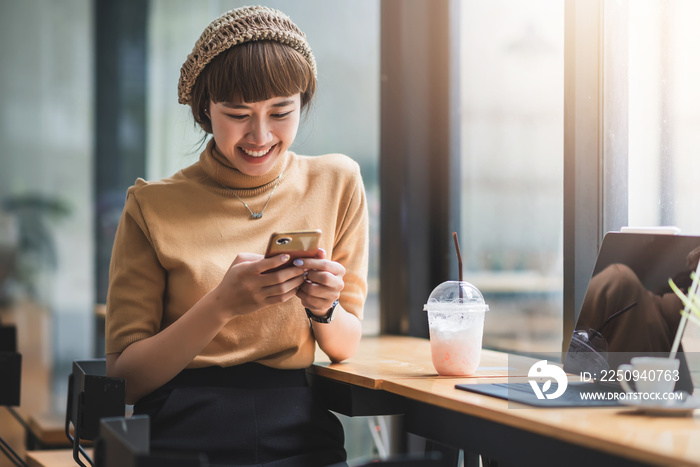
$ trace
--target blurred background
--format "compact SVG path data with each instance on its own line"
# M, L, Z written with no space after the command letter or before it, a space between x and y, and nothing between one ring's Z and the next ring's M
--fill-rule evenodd
M599 94L574 97L594 102L596 134L577 134L578 140L591 139L594 151L576 157L596 159L595 180L585 187L596 193L595 210L623 225L676 225L689 234L700 234L698 187L700 160L693 152L700 144L700 63L695 58L700 47L700 30L692 21L700 16L700 3L692 0L609 0L582 7L582 2L553 0L453 0L451 40L459 55L453 70L458 89L452 123L459 129L459 233L464 259L464 278L480 288L491 308L486 324L484 346L524 353L560 351L565 327L564 288L565 235L565 155L567 78L565 64L580 52L566 46L565 30L584 26L588 9L602 25L595 41L583 45L598 54L594 72L602 85ZM249 3L230 0L22 0L0 0L0 319L17 322L20 341L36 343L19 351L45 366L50 393L45 410L61 411L65 403L65 380L73 360L102 355L100 305L105 301L110 248L127 189L138 176L155 181L197 161L202 137L190 118L189 108L176 103L179 68L206 24L223 12ZM265 5L285 11L305 32L318 62L320 91L292 149L301 154L346 153L360 164L368 195L371 219L370 293L363 325L366 336L380 333L380 159L381 125L382 60L382 2L378 0L265 1Z

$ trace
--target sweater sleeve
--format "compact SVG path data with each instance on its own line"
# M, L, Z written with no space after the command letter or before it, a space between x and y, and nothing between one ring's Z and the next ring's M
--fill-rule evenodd
M365 301L367 296L367 285L369 238L368 211L365 189L360 172L359 166L353 162L354 169L352 183L348 184L347 191L349 197L345 209L340 211L332 256L333 260L343 265L347 269L344 278L345 285L340 297L340 305L347 311L362 319Z
M132 343L151 336L160 331L163 311L163 299L165 287L166 274L158 259L150 238L147 225L142 213L136 194L139 183L135 187L129 189L125 205L115 238L111 259L109 285L107 300L105 338L106 336L106 354L121 352Z

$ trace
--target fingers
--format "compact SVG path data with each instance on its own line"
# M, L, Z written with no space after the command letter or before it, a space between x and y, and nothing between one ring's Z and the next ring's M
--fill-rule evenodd
M256 263L255 272L259 273L259 274L281 266L288 262L290 259L290 255L286 254L282 254L280 255L276 255L269 258L262 258Z
M304 270L290 265L285 265L289 260L289 255L280 255L269 258L265 258L259 255L243 253L237 256L219 286L221 292L222 300L238 314L248 313L267 305L283 302L293 297L304 280ZM285 264L284 269L269 273L263 273Z
M322 254L320 258L295 260L294 265L306 270L304 283L299 288L297 295L300 299L305 307L315 311L320 311L327 310L339 296L344 286L343 277L345 273L345 268L339 263L323 259L326 254Z
M296 295L300 298L304 306L315 311L328 309L339 296L344 286L343 277L346 271L340 263L326 259L326 252L320 248L315 257L299 259L287 266L291 256L284 254L266 258L259 255L244 253L237 256L232 265L237 271L236 287L240 292L243 287L248 288L248 293L243 295L249 296L251 303L268 304L280 303L288 300ZM282 269L274 270L283 265Z
M288 262L291 257L287 254L283 254L260 260L256 265L256 271L259 275L262 287L261 292L266 297L264 301L269 304L282 302L287 300L295 295L298 289L305 281L304 270L291 265L277 271L271 272L266 272Z
M296 295L300 298L303 306L314 311L325 311L329 309L335 300L339 298L339 293L322 285L305 283L298 290Z
M303 267L306 271L305 275L307 280L311 282L328 286L332 286L335 278L335 276L343 276L345 272L344 267L338 263L335 263L331 261L320 262L316 261L307 261L301 260L301 262L297 261L294 264L298 267ZM324 249L319 249L314 259L325 260L326 256L326 253Z
M230 268L245 264L253 274L259 274L266 271L283 265L290 260L290 256L287 254L278 255L268 258L266 258L262 255L251 253L239 253L231 264Z
M304 278L303 274L300 274L280 283L275 283L262 288L262 293L269 299L268 302L275 302L280 298L284 299L280 301L284 301L297 293L298 289L304 282Z
M320 272L326 272L336 276L343 277L346 271L344 267L340 263L330 260L315 258L299 258L294 260L292 264L297 267L302 268L307 271L311 275L313 271ZM318 282L315 279L314 282ZM320 280L320 276L318 276Z
M305 279L310 283L322 285L332 288L342 287L343 283L342 274L333 274L327 271L309 270L305 275Z
M346 271L344 267L339 263L325 259L326 255L325 251L320 250L315 258L306 258L294 260L293 265L306 271L304 275L305 281L299 288L297 295L301 300L305 307L314 310L321 310L328 309L336 299L338 299L344 286L343 277Z
M281 254L269 258L265 258L258 255L258 259L250 262L250 273L260 275L263 281L261 285L270 285L283 282L300 275L304 273L304 269L296 268L291 264L287 264L290 260L290 255L286 254Z
M261 260L265 257L259 254L251 253L239 253L236 257L231 265L235 265L247 262L253 262Z
M298 288L300 297L304 296L316 298L325 301L331 302L339 298L340 290L315 283L304 281Z

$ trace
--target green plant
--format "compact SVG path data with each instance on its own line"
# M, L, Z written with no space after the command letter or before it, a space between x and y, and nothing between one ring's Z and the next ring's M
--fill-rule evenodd
M61 200L37 194L29 194L7 198L2 204L2 210L9 215L13 216L16 222L18 237L11 268L7 276L15 283L15 287L23 289L29 296L38 297L40 287L38 278L41 274L55 271L58 266L58 255L50 223L66 218L70 213L70 207ZM6 284L0 284L0 288L7 289ZM13 294L4 289L6 295Z
M674 292L682 301L684 308L681 312L682 316L681 321L678 327L670 355L670 358L675 358L687 321L690 321L700 326L700 298L698 295L698 286L700 282L700 262L699 260L696 269L690 276L692 282L686 294L677 286L673 279L669 279L669 285ZM700 252L700 249L696 249L691 255Z

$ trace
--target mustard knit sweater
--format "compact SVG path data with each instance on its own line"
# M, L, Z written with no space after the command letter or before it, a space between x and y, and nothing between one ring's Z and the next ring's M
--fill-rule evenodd
M321 246L330 258L346 267L345 284L339 300L343 308L361 319L367 288L368 240L368 216L364 189L358 165L347 156L336 154L314 157L300 156L288 151L265 176L248 176L233 168L213 147L213 139L202 153L198 162L161 181L149 182L139 179L128 191L125 206L116 235L111 259L106 326L106 354L119 353L132 343L154 335L175 321L218 284L238 253L264 253L270 234L278 231L322 229ZM295 297L289 301L232 319L187 367L192 368L211 366L228 366L255 361L276 368L304 368L314 361L315 343L309 321L299 299ZM256 212L263 208L281 172L282 177L261 219L254 219L234 192Z

